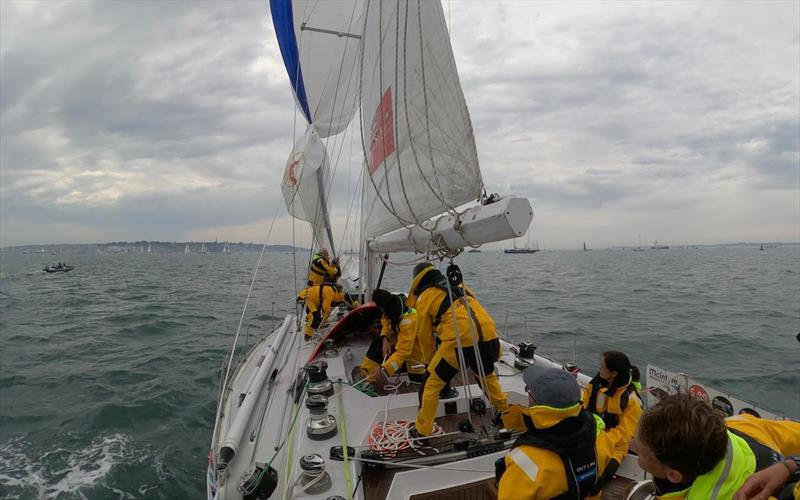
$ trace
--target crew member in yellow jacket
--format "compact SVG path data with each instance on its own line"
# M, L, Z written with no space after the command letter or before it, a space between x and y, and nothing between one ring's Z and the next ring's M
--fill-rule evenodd
M343 303L351 307L355 304L350 296L342 292L338 285L331 283L322 283L324 284L310 286L300 291L297 298L297 303L304 303L307 315L304 330L304 336L305 340L310 340L313 336L314 330L322 325L327 318L334 305Z
M725 419L704 400L688 394L679 394L666 397L653 407L644 412L631 447L637 452L639 467L653 475L657 498L667 500L730 499L752 474L782 460L784 456L800 455L800 422L762 419L746 413Z
M446 278L430 264L419 264L414 269L414 276L406 304L417 309L417 333L424 360L430 359L425 381L421 389L421 406L411 433L415 436L426 436L431 434L440 396L440 392L459 371L457 346L460 341L467 367L474 374L496 409L502 411L508 407L507 395L503 392L495 371L494 363L499 359L501 352L499 339L496 332L494 321L469 291L460 285L450 289ZM478 359L486 379L480 380Z
M415 309L407 306L404 295L394 294L382 289L376 289L371 297L382 313L381 321L382 327L381 334L373 340L361 365L362 372L369 381L374 382L381 377L381 368L386 377L392 376L405 364L410 381L418 383L422 382L425 370L425 366L417 336L417 313Z
M596 415L602 422L601 426L614 443L612 461L606 469L605 474L601 479L601 484L611 479L627 453L630 442L636 430L639 419L642 413L642 405L632 376L634 368L625 354L617 351L608 351L601 355L598 373L583 390L582 399L584 409Z
M597 482L611 459L614 444L608 434L598 430L593 416L582 408L579 385L573 375L561 369L535 365L526 369L523 375L531 406L527 407L512 405L501 415L504 428L524 432L514 443L510 452L496 463L499 500L532 500L560 498L585 499L596 495Z
M339 266L339 261L338 257L331 262L329 259L329 251L325 248L321 248L317 253L313 255L309 269L307 286L320 285L326 282L334 284L341 274Z

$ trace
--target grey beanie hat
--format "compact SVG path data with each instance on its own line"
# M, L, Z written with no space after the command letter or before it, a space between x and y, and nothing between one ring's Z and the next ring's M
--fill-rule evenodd
M575 377L569 373L559 368L541 366L536 364L527 368L523 374L523 379L526 385L526 389L532 396L537 404L560 408L566 408L580 402L581 398L579 386Z

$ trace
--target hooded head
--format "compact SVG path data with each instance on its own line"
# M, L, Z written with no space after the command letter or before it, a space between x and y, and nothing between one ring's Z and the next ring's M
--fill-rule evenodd
M416 277L423 271L427 268L429 267L433 267L432 263L427 262L423 262L416 265L413 270L413 274L412 278Z
M327 248L323 247L319 250L318 254L327 259L329 258L329 253Z
M404 302L401 295L396 295L382 289L377 289L373 291L371 298L383 313L391 320L393 324L397 324L400 320L402 316L404 307Z
M444 279L444 278L440 271L434 267L431 263L422 263L415 266L414 271L414 277L411 284L407 302L410 307L414 307L419 294L433 282Z

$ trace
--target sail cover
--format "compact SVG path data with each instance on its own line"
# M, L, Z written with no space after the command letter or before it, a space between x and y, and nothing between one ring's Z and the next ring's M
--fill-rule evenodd
M345 129L352 118L357 102L358 88L357 69L360 41L360 32L363 27L362 3L352 0L270 0L274 28L287 72L294 91L295 99L307 122L312 124L322 139L337 134Z
M311 224L313 235L313 244L327 248L335 255L330 219L328 212L325 194L328 181L328 158L326 149L319 136L313 127L309 126L306 132L295 145L287 161L281 186L285 202L289 213L295 218L307 221Z
M365 237L372 237L436 216L478 197L483 187L471 122L459 80L443 12L439 1L374 0L367 3L364 24L363 59L360 77L363 145L368 178L365 183L363 214Z

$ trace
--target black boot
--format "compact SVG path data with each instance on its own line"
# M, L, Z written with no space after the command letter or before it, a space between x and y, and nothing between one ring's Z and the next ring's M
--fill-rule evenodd
M414 425L412 425L409 431L409 435L413 441L412 445L415 447L428 447L430 444L430 438L426 437L419 433Z

